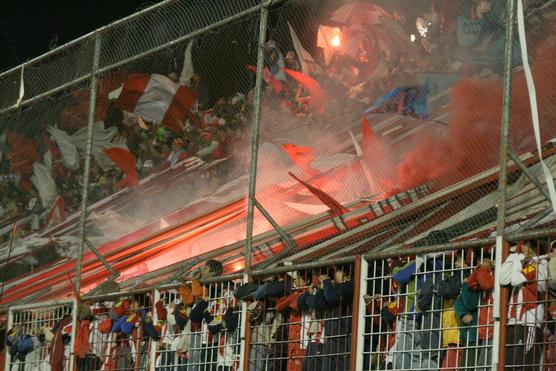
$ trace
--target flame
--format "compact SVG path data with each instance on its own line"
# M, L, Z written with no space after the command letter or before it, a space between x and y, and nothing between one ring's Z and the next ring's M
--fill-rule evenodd
M234 272L242 271L244 268L244 262L237 262L235 263L234 263L232 267L233 267L232 270Z
M331 40L331 46L332 46L336 48L340 47L341 43L340 37L337 33Z

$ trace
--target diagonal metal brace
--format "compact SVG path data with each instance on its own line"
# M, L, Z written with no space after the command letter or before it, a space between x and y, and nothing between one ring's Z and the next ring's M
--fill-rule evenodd
M294 239L282 229L282 228L272 217L268 212L258 201L259 200L254 199L254 204L255 206L267 220L272 226L280 236L284 242L287 250L292 250L296 248L296 243Z
M513 150L509 150L509 155L512 160L517 166L522 173L534 184L545 198L549 201L551 201L549 193L546 189L538 179L529 169L523 162L519 157Z
M118 277L120 276L119 272L115 271L103 256L96 248L93 244L89 239L85 239L84 241L87 246L95 255L101 262L111 274L113 279Z
M550 197L546 189L538 179L521 160L517 154L513 150L509 150L509 155L512 160L520 170L536 187L543 196L549 201L551 201ZM548 208L541 212L511 233L519 233L533 226L552 213L552 208Z

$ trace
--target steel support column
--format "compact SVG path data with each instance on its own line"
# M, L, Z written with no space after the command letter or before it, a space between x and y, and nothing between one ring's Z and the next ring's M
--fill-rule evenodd
M507 311L506 305L509 293L507 289L500 286L500 278L499 276L502 264L508 253L507 245L504 241L505 236L506 216L507 176L507 168L508 160L511 107L512 81L512 71L513 67L512 63L514 38L514 29L516 13L516 0L507 0L506 34L505 53L505 64L503 94L503 103L502 122L501 126L499 183L498 188L499 195L498 200L497 232L496 243L494 307L493 311L494 319L494 338L492 356L492 370L504 371L506 335Z
M249 274L251 267L251 260L253 240L254 211L255 205L256 183L259 140L263 83L264 53L264 48L266 36L266 31L268 19L268 8L269 0L263 0L268 5L261 8L260 17L258 47L257 62L256 81L254 103L254 116L251 129L251 159L249 175L248 192L247 218L246 239L245 264L245 273Z
M87 205L89 192L89 185L92 154L92 145L94 134L94 124L96 107L97 85L97 72L99 64L100 51L101 47L101 34L97 33L95 37L95 46L93 60L93 65L90 76L90 90L87 134L87 138L84 169L83 184L81 200L81 212L79 226L79 246L77 258L75 285L77 294L80 295L81 285L82 262L83 254L85 246L86 232Z
M257 64L254 103L254 115L251 130L251 157L248 186L248 195L246 237L245 258L245 264L243 278L243 283L249 282L251 270L251 261L253 245L253 233L255 205L257 168L260 127L262 104L263 82L264 54L264 49L268 19L268 10L271 0L261 0L262 7L260 11L258 47L257 54ZM244 301L241 307L241 320L242 326L240 332L240 358L239 371L249 366L249 343L248 339L249 333L247 330L249 326L248 322L247 305Z

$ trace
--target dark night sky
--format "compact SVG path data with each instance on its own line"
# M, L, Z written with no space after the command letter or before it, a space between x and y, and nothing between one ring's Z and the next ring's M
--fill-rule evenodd
M0 72L48 51L52 38L57 35L57 46L61 45L104 25L133 13L138 10L161 0L2 0L0 14Z

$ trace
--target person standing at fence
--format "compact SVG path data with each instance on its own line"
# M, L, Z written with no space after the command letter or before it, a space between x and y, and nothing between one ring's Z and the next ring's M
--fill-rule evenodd
M401 318L394 354L394 369L406 370L414 368L429 369L433 369L438 368L433 359L432 361L422 358L421 349L421 341L420 336L422 314L417 311L415 303L417 291L422 289L426 280L433 279L433 272L438 272L442 270L441 259L427 259L427 264L425 264L425 259L419 256L400 267L396 267L393 271L393 278L399 286L405 304Z
M308 290L303 293L298 299L298 305L299 309L309 311L308 343L306 353L303 361L302 370L305 371L322 371L322 361L324 350L324 334L323 311L319 309L314 308L312 301L317 293L319 292L321 283L317 272L312 272L311 285ZM323 295L322 290L321 291L321 295Z
M493 325L494 321L493 314L493 300L494 278L493 270L494 268L494 262L488 258L484 258L481 263L466 280L470 290L479 292L480 298L480 306L476 314L477 316L479 345L480 345L477 365L476 363L477 370L484 371L490 370L490 366L492 357L493 332Z
M290 308L286 308L284 311L280 312L275 311L270 333L270 341L266 363L267 371L287 371L288 340ZM291 289L292 283L288 276L283 277L278 275L269 278L267 282L259 286L254 295L254 299L258 301L265 301L266 308L274 308L277 299L291 293ZM280 262L277 267L284 265Z
M542 358L541 344L542 340L542 326L544 318L544 304L542 299L545 292L548 278L548 265L546 257L538 256L536 249L541 256L546 252L546 244L530 240L521 243L511 248L511 253L502 266L500 274L500 285L511 285L511 294L508 315L508 326L506 346L506 366L518 366L525 370L537 370Z
M438 293L444 300L443 307L442 321L443 331L442 336L443 346L448 346L448 352L445 354L443 366L450 370L456 370L462 367L465 369L473 369L477 360L477 315L480 296L479 292L475 290L471 290L467 281L469 274L469 269L461 270L467 267L466 263L462 257L458 257L455 263L456 270L453 275L443 280L439 288ZM458 348L454 352L454 344ZM449 307L449 311L445 310ZM457 360L457 364L453 362Z
M191 328L192 332L190 348L189 371L201 371L216 370L217 354L217 348L212 345L208 335L208 323L205 318L205 313L209 313L215 311L216 299L221 295L217 287L205 287L200 283L200 279L205 279L222 275L223 267L221 262L211 259L206 262L199 272L199 276L192 281L192 292L196 302L190 313Z
M437 367L441 359L440 354L441 338L443 329L442 318L443 301L440 293L450 291L449 289L439 290L439 286L453 286L452 282L447 284L442 280L443 258L439 256L434 257L425 257L426 262L423 266L426 275L424 283L416 293L415 306L416 310L420 313L419 328L421 330L417 337L417 343L421 350L420 361L422 367L428 369L433 369ZM447 323L449 329L453 324Z
M393 368L392 362L393 358L391 352L395 345L396 335L395 337L397 319L400 306L395 300L391 301L386 297L378 295L372 296L368 295L364 295L367 315L371 316L371 321L366 322L365 333L373 334L371 339L365 339L365 350L370 349L371 354L369 356L365 355L364 360L364 365L383 367L388 370Z
M268 345L270 341L270 332L272 323L274 319L274 311L266 311L266 301L255 301L253 297L259 287L259 283L248 282L235 289L234 296L237 301L242 301L246 303L249 315L250 337L251 346L249 350L249 371L263 371L266 367L266 360L268 352Z
M221 297L217 299L217 304L214 308L214 312L205 312L205 319L208 324L209 335L212 339L212 345L217 347L217 367L218 371L231 371L238 366L237 361L239 360L239 356L236 351L236 346L240 343L236 336L236 332L238 325L238 315L236 311L235 301L232 290L226 288Z
M442 346L445 350L442 362L441 368L448 370L456 370L465 363L463 361L466 357L465 350L467 335L460 327L460 322L458 318L458 304L462 297L463 293L459 294L462 288L462 272L464 277L470 273L461 269L466 267L464 259L458 255L451 270L452 274L443 279L437 286L436 290L438 298L442 300ZM460 346L465 347L462 350Z
M323 363L323 369L327 371L346 371L350 369L350 353L351 337L352 307L354 283L348 276L350 267L339 266L335 268L334 280L325 276L321 277L322 286L326 309L324 318L325 328L325 339Z
M287 371L302 371L303 360L307 346L309 320L303 311L303 307L299 307L299 298L306 290L306 282L303 276L297 272L291 272L291 276L293 280L296 291L279 299L276 304L276 311L281 313L289 309L290 311L289 321L290 323L288 335L288 360Z
M172 347L174 336L175 318L173 314L174 309L171 304L167 309L164 302L165 301L161 300L155 304L155 309L157 313L157 319L162 326L161 333L161 340L159 343L159 350L160 355L157 360L157 371L173 371L176 361L176 354Z

